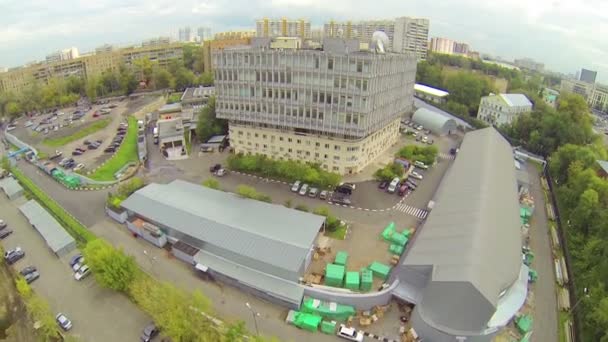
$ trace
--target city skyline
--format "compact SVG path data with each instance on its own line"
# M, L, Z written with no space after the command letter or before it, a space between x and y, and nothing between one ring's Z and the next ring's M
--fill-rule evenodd
M106 0L93 3L73 4L58 0L50 10L36 1L24 2L10 1L4 5L3 18L5 23L0 31L0 67L15 67L33 60L43 60L46 55L67 46L76 46L81 51L92 51L97 46L107 43L120 45L139 41L153 37L177 34L177 29L184 26L209 27L215 32L236 29L255 29L255 20L266 17L308 18L313 27L319 27L330 20L354 20L393 19L399 16L421 17L430 19L429 37L439 36L466 42L481 52L509 59L529 57L544 63L549 70L571 73L583 67L598 71L598 82L608 82L608 64L602 61L608 57L608 43L600 39L608 30L608 4L591 1L584 4L560 0L543 0L532 3L522 0L517 0L506 3L481 3L466 0L431 3L416 0L406 3L395 1L371 2L339 0L329 3L318 0L274 0L270 2L210 0L204 2L155 0L151 1L132 0L125 2ZM561 24L567 19L569 24L566 28Z

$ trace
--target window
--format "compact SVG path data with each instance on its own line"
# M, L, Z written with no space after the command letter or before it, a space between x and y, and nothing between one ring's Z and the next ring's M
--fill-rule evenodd
M263 148L266 149L267 147L266 143L265 145L264 143Z
M289 147L288 152L291 153L292 151L291 147L290 149Z
M243 135L243 131L238 131L238 135Z
M333 58L329 58L328 61L328 67L327 65L328 70L333 70L333 66L334 62Z
M262 138L265 139L267 138L266 134L263 134Z
M292 138L288 138L288 142L292 142Z
M279 141L283 141L283 137L279 137Z
M258 137L258 133L256 133L253 135L257 138Z
M326 154L324 154L324 159L328 159L328 155Z
M340 157L337 155L335 155L333 159L336 160L340 160Z
M361 73L363 69L363 65L362 61L358 61L360 62L357 62L357 72Z
M298 144L302 143L301 142L300 138L299 140L298 138L296 142L298 143L296 144Z
M340 151L340 146L338 145L334 145L334 150L339 151Z
M319 158L320 156L320 154L319 153L315 153L315 158Z
M316 142L315 145L316 147L320 147L320 143L318 142Z
M310 156L310 152L308 151L306 151L305 154L306 156Z
M339 167L335 166L331 169L334 171L339 171Z
M325 148L328 149L329 149L329 144L325 144Z

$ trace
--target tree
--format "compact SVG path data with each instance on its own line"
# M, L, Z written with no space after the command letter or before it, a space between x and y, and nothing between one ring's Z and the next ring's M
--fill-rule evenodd
M210 86L214 84L214 78L212 73L210 72L204 72L206 73L202 73L199 77L198 83L201 85L206 86Z
M132 256L128 256L120 249L116 249L102 239L97 239L88 243L83 250L83 253L91 270L99 284L105 287L118 291L127 292L129 287L136 277L139 270Z
M152 79L153 80L154 88L157 89L162 89L173 88L174 80L172 75L165 69L159 68L155 68L154 71Z
M214 178L209 178L204 181L203 181L202 185L209 188L219 190L220 188L220 184L218 180Z
M133 177L128 180L120 183L120 184L117 190L117 194L124 198L126 198L136 191L141 188L145 185L145 183L143 179L139 177Z
M338 229L342 224L341 220L331 214L331 213L327 207L322 206L317 208L316 208L313 213L319 215L323 216L326 218L325 222L325 226L326 230L332 232Z
M198 138L201 142L207 141L210 137L220 134L225 134L228 130L228 125L226 120L216 118L216 101L215 97L211 97L208 102L206 106L201 109L199 113L196 129L196 134Z
M308 212L309 210L309 209L306 205L302 204L299 204L295 206L294 209L297 210L305 212Z
M59 333L54 315L52 313L49 304L43 298L36 294L33 294L25 300L27 310L33 321L38 322L39 326L38 333L43 340L46 341L54 340L59 337Z
M175 88L180 91L184 89L193 85L195 80L195 77L193 72L183 67L179 67L174 75L175 81Z
M390 181L396 177L401 178L404 172L404 167L398 163L394 162L389 164L382 168L377 170L374 174L374 178L379 181Z

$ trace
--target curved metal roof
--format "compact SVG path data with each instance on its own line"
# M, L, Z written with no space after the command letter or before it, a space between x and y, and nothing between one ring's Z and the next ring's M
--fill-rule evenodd
M440 135L444 135L448 133L448 131L455 131L457 127L456 121L439 113L430 110L425 108L420 108L413 113L412 119L414 122L419 124L430 130L434 133Z

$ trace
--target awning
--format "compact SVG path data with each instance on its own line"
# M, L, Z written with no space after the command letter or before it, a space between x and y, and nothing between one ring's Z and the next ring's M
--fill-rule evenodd
M527 296L528 286L528 275L529 267L523 264L520 269L520 274L518 279L499 300L496 311L488 323L489 328L506 326L524 304Z

